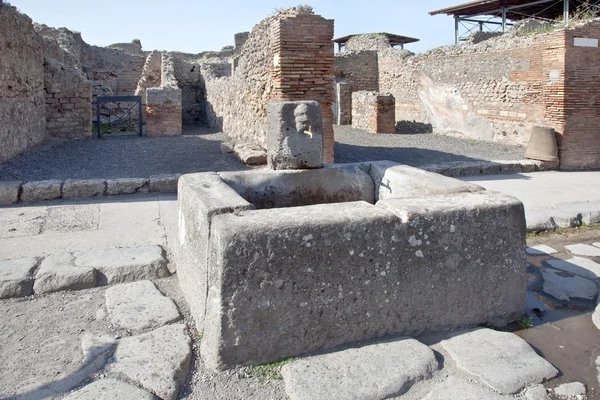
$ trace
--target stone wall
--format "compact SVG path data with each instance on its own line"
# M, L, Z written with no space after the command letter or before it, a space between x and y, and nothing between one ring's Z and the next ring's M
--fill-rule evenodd
M160 87L147 88L145 101L146 105L146 133L151 136L178 135L182 133L182 92L175 77L175 68L173 58L167 53L163 53L161 60L161 83Z
M0 163L42 142L46 135L46 127L43 54L42 42L33 28L32 21L26 16L21 14L13 7L6 5L0 5L0 122Z
M83 138L92 136L92 86L80 69L73 67L66 67L54 60L46 59L44 66L46 117L46 123L47 133L55 137L70 138Z
M255 27L249 35L236 62L236 67L231 77L223 77L203 76L205 92L205 114L208 124L224 131L232 143L253 143L265 148L266 132L266 103L271 100L318 100L322 106L324 125L324 142L326 161L333 162L333 58L333 22L316 15L303 13L293 9L288 9L264 20Z
M352 92L352 124L353 128L365 130L370 133L374 134L381 133L395 133L395 100L392 95L381 93L364 91Z

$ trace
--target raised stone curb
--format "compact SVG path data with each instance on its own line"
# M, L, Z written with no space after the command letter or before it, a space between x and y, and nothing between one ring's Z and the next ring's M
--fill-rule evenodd
M104 195L106 190L106 182L100 179L80 180L74 180L71 179L64 181L62 188L62 198L67 199L84 198Z
M21 195L20 200L26 202L30 201L51 200L56 199L61 197L61 189L63 182L59 180L47 180L43 181L35 181L24 183L21 188Z
M145 192L149 191L149 179L143 178L122 178L118 179L109 179L106 181L107 189L106 194L110 196L115 195L128 194L132 194L138 192Z
M20 259L0 261L0 298L23 297L33 294L33 283L34 283L32 275L37 265L38 260L34 258L23 258Z
M169 175L156 175L150 176L149 180L150 192L169 193L177 193L177 184L178 180L181 176L181 174L171 174Z
M147 280L133 283L116 285L108 289L105 295L108 314L113 324L121 328L136 331L159 327L179 320L181 317L175 303L169 298L164 296L155 286L152 282Z
M88 267L79 267L75 265L74 256L70 253L66 252L51 256L43 260L36 275L33 289L36 294L47 293L65 290L78 290L95 287L96 285L96 272L94 268Z
M428 171L451 177L473 176L480 175L492 175L503 174L526 173L553 170L558 168L558 164L548 162L532 160L514 160L510 161L500 160L498 161L457 161L445 163L424 165L417 167Z
M145 334L121 339L113 356L113 362L108 365L108 372L123 375L144 388L154 393L162 399L174 400L189 371L192 352L190 339L185 324L177 324L160 328Z
M110 399L150 400L154 400L155 396L148 392L135 386L113 379L104 379L90 384L64 398L64 400L87 400Z
M401 395L409 390L415 383L430 378L439 367L434 354L430 348L414 339L407 338L387 342L369 345L359 348L353 348L332 353L299 359L283 367L281 372L285 382L286 392L291 400L338 399L383 399Z
M441 341L441 346L455 362L458 368L470 374L477 380L487 385L495 391L501 394L513 394L524 388L544 381L553 378L558 375L558 370L545 360L536 354L534 350L523 340L512 333L500 332L484 328L458 333L450 339Z
M267 151L258 145L254 144L245 143L241 143L234 146L233 151L240 161L246 165L253 166L263 165L267 164Z
M9 205L18 202L20 189L23 182L21 181L0 181L0 205Z

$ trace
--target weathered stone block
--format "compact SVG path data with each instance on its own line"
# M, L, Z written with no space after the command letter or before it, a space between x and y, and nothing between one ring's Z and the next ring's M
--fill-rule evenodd
M162 175L156 175L150 176L149 181L150 192L169 193L177 193L177 184L178 180L181 176L181 174L164 174Z
M22 181L0 181L0 205L6 205L13 204L18 202L19 196L19 192L21 187Z
M100 179L76 180L69 179L64 182L62 189L62 197L66 199L79 198L84 198L104 195L106 188L106 182Z
M33 289L36 294L55 292L65 290L78 290L95 287L96 285L96 272L93 267L79 266L75 266L74 257L71 253L66 252L47 257L43 260L36 275Z
M267 164L267 152L260 146L256 144L242 143L234 146L233 151L240 161L246 165L255 166Z
M115 195L126 194L130 194L138 192L148 191L149 179L143 178L119 178L117 179L110 179L106 181L107 189L107 194L110 196Z
M267 152L268 166L273 170L322 168L323 164L323 121L319 103L315 101L300 101L294 102L286 101L284 102L268 102L267 107L268 130L267 135Z
M34 283L32 274L37 266L37 260L34 258L23 258L25 259L5 260L0 262L0 299L15 297L22 297L31 295L33 292L33 283Z
M50 200L62 197L61 196L61 191L62 181L58 180L47 180L43 181L34 181L28 182L22 185L21 200L25 202L31 201Z

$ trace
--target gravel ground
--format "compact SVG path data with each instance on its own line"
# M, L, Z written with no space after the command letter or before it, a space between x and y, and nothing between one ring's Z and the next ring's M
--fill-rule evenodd
M75 140L54 140L0 165L0 180L23 180L107 178L134 177L147 177L158 174L186 173L208 171L240 170L246 168L231 154L221 154L220 143L226 136L222 133L211 133L201 129L187 130L183 136L165 137L123 137L98 140L93 139ZM487 142L480 142L430 134L393 135L387 134L372 135L346 126L336 126L336 163L382 160L390 160L415 166L453 161L496 160L512 160L524 158L524 148Z

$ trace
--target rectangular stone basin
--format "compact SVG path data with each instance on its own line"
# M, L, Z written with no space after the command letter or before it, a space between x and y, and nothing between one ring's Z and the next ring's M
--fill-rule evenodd
M393 335L415 336L481 324L502 326L521 317L524 311L526 288L525 223L522 203L515 198L450 178L392 162L366 163L330 166L322 169L297 171L258 170L239 172L185 174L179 181L179 241L176 251L177 275L199 331L203 332L201 355L206 365L214 370L240 365L258 364L356 342Z

